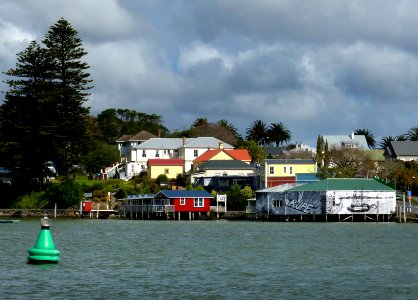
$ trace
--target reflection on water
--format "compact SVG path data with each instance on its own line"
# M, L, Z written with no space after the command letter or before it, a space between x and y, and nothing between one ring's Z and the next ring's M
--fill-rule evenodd
M112 220L52 220L51 231L56 248L61 251L60 263L51 265L30 265L26 263L27 250L33 247L40 229L39 220L23 220L18 224L0 224L0 284L1 298L18 299L62 298L73 299L82 297L101 299L117 298L198 299L276 299L280 298L315 299L370 299L383 298L413 299L417 288L418 276L418 259L414 253L417 246L418 226L414 224L371 223L300 223L235 222L221 221L134 221Z

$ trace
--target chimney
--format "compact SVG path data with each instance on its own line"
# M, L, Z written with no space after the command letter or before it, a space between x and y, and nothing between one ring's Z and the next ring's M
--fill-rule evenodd
M223 150L224 148L224 143L223 142L219 142L219 149Z
M161 128L159 128L158 131L158 138L162 137L161 136Z
M184 135L182 138L183 146L186 144L186 138Z
M353 131L351 134L351 139L354 140L354 135L355 135Z

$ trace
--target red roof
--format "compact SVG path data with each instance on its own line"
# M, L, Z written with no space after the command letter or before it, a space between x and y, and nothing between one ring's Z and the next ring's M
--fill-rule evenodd
M224 151L230 155L232 157L237 160L246 161L251 161L251 158L249 154L247 149L225 149Z
M148 161L148 165L159 166L183 166L184 164L184 160L180 159L149 159Z
M248 149L216 149L214 150L208 150L193 161L196 162L204 162L208 161L222 151L227 154L232 158L236 160L247 161L251 161L251 158L247 150Z

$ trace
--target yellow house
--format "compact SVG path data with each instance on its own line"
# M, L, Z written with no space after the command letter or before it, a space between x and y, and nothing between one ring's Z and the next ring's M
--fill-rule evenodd
M197 170L198 167L204 163L215 160L219 161L234 160L238 160L250 165L251 159L247 149L226 149L220 148L222 149L218 149L208 150L200 156L193 161L193 170Z
M316 180L317 169L317 165L315 161L311 159L266 159L264 162L264 187L271 187L280 185L288 183L295 183L301 181L309 181Z
M151 179L156 179L160 174L166 175L168 179L174 179L180 174L184 174L184 160L178 159L148 159L147 177Z

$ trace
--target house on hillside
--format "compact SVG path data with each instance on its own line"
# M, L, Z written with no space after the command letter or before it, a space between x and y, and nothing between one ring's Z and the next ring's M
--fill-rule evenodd
M137 175L143 171L147 171L148 161L150 159L180 159L184 161L184 172L190 172L193 160L201 155L208 150L215 149L222 147L226 149L233 149L232 146L212 137L199 137L197 138L152 138L131 149L130 159L127 163L127 171L130 176Z
M295 183L299 181L308 182L315 181L319 180L316 178L317 170L317 165L314 159L265 159L262 168L262 180L265 188L270 187L276 186L289 183Z
M281 190L264 189L256 192L256 207L258 214L266 216L300 216L321 217L328 219L340 220L349 217L353 220L355 214L358 220L363 220L372 217L369 215L384 215L379 218L388 219L395 213L396 200L395 195L395 191L389 187L373 179L342 179L332 178L294 187L287 186Z
M387 160L395 160L410 161L414 161L418 162L418 141L391 141L389 145L385 150L384 155Z
M251 161L251 158L249 154L247 149L223 149L221 144L219 149L207 150L200 156L193 160L192 171L198 171L202 165L207 163L210 161L239 161L245 163L249 165Z
M359 149L363 149L364 150L369 149L366 138L364 135L356 135L353 133L350 135L326 135L322 136L322 144L324 148L327 141L329 148L335 147L338 148Z
M188 172L192 170L193 161L204 153L209 150L213 150L217 149L222 150L232 150L234 147L216 138L212 137L199 137L192 139L188 142L183 144L179 149L179 157L185 160L185 172Z
M255 166L250 164L251 158L247 150L248 149L225 149L221 148L207 151L193 161L193 170L188 181L195 186L203 186L205 190L211 191L214 189L218 191L230 189L234 185L239 185L242 187L249 186L254 189L254 188L258 188L259 177L255 178L256 174L256 170Z
M233 185L238 185L242 188L249 186L254 190L259 188L260 177L257 173L254 165L251 165L239 160L211 160L199 166L197 171L190 175L190 182L195 186L201 186L206 190L210 192L211 190L222 191L229 190Z
M130 149L140 144L151 138L156 138L157 136L148 132L144 130L134 135L124 135L116 140L116 144L118 145L118 148L122 157L128 157L130 154Z

